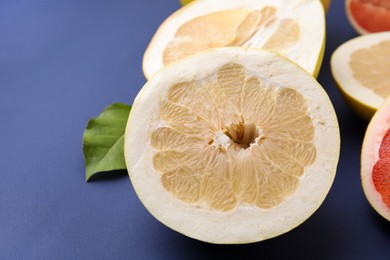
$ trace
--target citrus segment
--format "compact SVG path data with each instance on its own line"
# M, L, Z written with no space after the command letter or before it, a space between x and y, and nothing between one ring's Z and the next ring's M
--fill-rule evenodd
M346 0L346 7L348 18L352 25L360 34L364 34L376 32L389 31L390 29L390 0Z
M264 0L199 0L183 7L167 18L157 31L144 54L143 65L144 74L148 79L161 68L185 57L210 48L233 46L241 46L253 48L264 48L277 51L299 64L312 74L317 75L322 61L325 36L325 21L323 8L319 1L306 0L302 1L296 0L289 1L281 0L275 0L271 2Z
M281 234L300 224L317 209L325 197L333 180L339 152L339 135L337 122L333 108L326 94L314 78L298 66L273 52L240 48L219 48L206 51L181 60L163 69L144 86L135 101L128 122L125 138L125 155L130 177L137 194L151 213L164 224L190 237L214 243L241 243L258 241Z
M367 128L364 138L361 155L361 174L363 190L368 201L377 212L385 218L390 221L390 98L387 98L374 115Z
M240 25L237 29L235 33L237 38L231 43L233 46L238 46L243 44L247 40L262 26L268 27L275 21L276 17L276 8L268 6L269 7L265 7L259 11L259 10L252 11Z
M257 25L261 19L261 13L258 11L254 11L242 9L234 9L215 12L200 16L192 19L180 26L176 32L174 37L168 44L163 53L163 61L164 65L168 64L186 56L191 55L208 48L219 47L230 45L240 45L246 41L255 33Z
M279 26L277 30L272 35L264 45L263 48L270 49L283 53L284 53L292 46L298 41L300 34L300 29L299 24L298 24L292 19L285 19L281 21Z
M374 33L354 38L339 46L332 55L331 62L332 73L341 93L356 112L368 121L371 118L374 112L378 109L390 92L390 32L382 32L380 33Z
M350 65L354 76L361 84L370 89L372 89L375 93L383 98L386 98L390 92L390 58L390 38L389 40L385 40L373 45L366 48L362 48L353 52L351 56Z

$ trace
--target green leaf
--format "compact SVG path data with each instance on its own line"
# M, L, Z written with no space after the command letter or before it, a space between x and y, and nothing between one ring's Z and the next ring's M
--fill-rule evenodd
M96 173L101 172L126 169L126 166L124 156L124 135L128 117L131 107L130 105L119 103L114 103L105 108L101 114L96 118L90 119L83 135L83 151L86 169L86 182Z

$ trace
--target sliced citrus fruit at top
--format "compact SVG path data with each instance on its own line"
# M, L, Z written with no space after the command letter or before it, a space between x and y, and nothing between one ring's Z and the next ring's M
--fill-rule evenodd
M213 243L242 243L258 241L273 237L288 231L303 222L321 205L334 179L339 152L339 129L333 106L324 90L312 76L300 67L276 53L262 50L231 47L211 49L181 60L161 70L142 88L133 105L125 135L125 157L132 184L140 199L151 213L164 224L190 237Z
M345 0L345 7L347 12L347 16L351 24L358 33L363 34L386 31L390 31L390 0Z
M369 120L375 112L381 105L386 97L390 94L390 32L380 32L357 37L346 42L336 49L331 58L331 68L333 76L338 86L340 91L352 108L364 119Z
M321 0L321 2L323 5L325 11L327 11L329 8L331 1L332 0ZM193 0L180 0L181 4L184 5L188 4L189 3L195 1Z
M387 98L381 107L374 115L367 128L363 143L361 158L361 175L364 192L368 200L375 210L385 218L390 221L390 98Z
M271 1L263 0L199 0L183 7L166 19L157 31L144 54L143 69L146 78L150 78L161 68L179 59L210 48L229 46L241 46L253 48L264 48L276 51L296 62L314 76L318 74L323 57L325 34L325 25L324 12L320 2L311 0L275 0Z

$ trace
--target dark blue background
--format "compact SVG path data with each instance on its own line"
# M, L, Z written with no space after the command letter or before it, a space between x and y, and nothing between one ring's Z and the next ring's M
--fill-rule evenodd
M319 210L306 222L291 232L270 240L247 245L212 245L190 239L169 229L154 219L144 208L136 196L125 171L115 172L111 178L100 178L86 184L81 144L83 131L90 117L96 117L103 108L114 102L132 103L137 93L145 82L141 68L143 52L160 23L179 7L179 0L75 1L34 1L0 0L0 259L199 259L211 257L270 259L290 257L296 259L390 259L390 223L380 217L369 205L364 196L360 183L359 166L361 145L367 123L358 118L342 100L331 77L329 65L330 55L337 46L356 35L346 19L343 0L334 0L327 15L327 45L322 69L318 79L330 96L338 115L341 132L341 155L336 179L328 196Z

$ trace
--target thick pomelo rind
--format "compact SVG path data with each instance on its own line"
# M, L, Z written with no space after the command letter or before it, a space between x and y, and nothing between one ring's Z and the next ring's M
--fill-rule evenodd
M358 49L367 48L380 42L386 40L390 40L390 32L380 32L359 36L343 43L332 54L330 62L332 75L340 92L345 100L357 114L367 121L369 121L373 115L385 100L382 97L376 94L370 89L362 85L353 75L353 73L349 65L351 54Z
M164 67L163 60L163 53L165 48L181 25L190 20L201 15L218 11L239 8L260 9L266 6L273 6L279 9L277 13L282 13L282 17L297 19L301 28L301 34L300 41L295 48L285 55L285 56L304 67L310 73L316 77L318 75L322 62L325 46L325 33L326 27L324 9L320 1L314 1L310 0L298 1L273 0L272 2L265 0L196 0L182 7L167 18L159 27L148 46L144 54L142 67L144 74L147 79L151 78L157 71ZM264 44L271 35L271 31L266 35L260 30L241 47L256 48L260 48L258 41Z
M301 224L318 209L325 198L334 180L339 154L340 141L338 123L332 104L324 90L312 76L300 67L274 52L251 49L231 47L227 48L211 49L184 59L167 66L146 83L136 98L129 118L125 136L125 156L130 178L137 194L144 205L154 217L170 228L190 237L211 243L226 244L249 243L263 240L277 236L286 232ZM289 87L297 90L307 99L311 117L315 126L315 144L317 148L317 158L313 165L307 168L298 188L290 198L273 209L263 209L241 205L232 213L223 213L194 207L175 198L162 187L159 175L152 166L152 152L149 135L152 129L158 126L157 118L160 101L166 99L169 86L174 83L193 79L206 77L227 63L238 63L247 68L248 76L260 77L275 84Z
M344 90L339 83L335 80L336 85L342 97L351 109L364 120L368 123L377 110L377 108L372 107L365 104L358 100L357 99L346 92Z
M368 126L364 137L361 155L361 180L365 196L374 209L382 216L386 219L390 221L390 208L387 207L382 200L381 194L376 190L372 177L373 168L379 158L379 151L383 138L390 127L390 98L387 98L381 107L373 116Z

